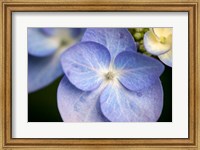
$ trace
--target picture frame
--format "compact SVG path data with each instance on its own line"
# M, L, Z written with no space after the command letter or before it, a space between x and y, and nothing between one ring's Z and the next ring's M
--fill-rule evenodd
M195 150L200 149L199 142L200 144L199 116L200 118L199 109L199 65L200 61L199 52L199 44L200 40L199 30L200 26L199 21L199 16L200 10L199 5L199 0L182 0L184 1L172 0L169 2L164 0L160 1L156 0L143 0L139 2L133 0L117 1L111 0L107 2L106 0L96 2L92 0L75 1L65 0L46 0L42 2L35 0L23 1L25 0L5 0L0 2L1 8L1 17L0 30L2 34L0 38L1 52L0 50L1 70L1 88L0 109L1 111L0 116L1 120L0 129L1 134L0 137L1 149L47 149L45 148L54 149L93 149L97 148L102 149L140 149L144 150L149 149L149 150L154 149L185 149ZM46 139L40 138L12 138L12 63L12 12L50 12L62 12L66 11L73 12L100 12L102 11L107 12L116 11L120 12L122 11L129 12L133 11L138 12L188 12L189 20L189 70L188 74L189 76L188 83L189 81L189 107L189 116L188 121L189 128L188 133L189 137L185 139L177 138L164 138L160 139L156 138L148 139L150 138L140 138L134 139L128 138L120 139L78 139L80 138L72 139L62 139L50 138Z

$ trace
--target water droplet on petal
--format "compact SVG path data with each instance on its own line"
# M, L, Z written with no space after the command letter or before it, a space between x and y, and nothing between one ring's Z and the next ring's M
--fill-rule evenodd
M74 106L74 110L78 112L79 112L80 108L79 102L78 104L77 102Z
M80 98L80 102L85 102L86 100L84 95L83 94Z
M142 93L141 92L137 92L137 96L140 97L142 96Z
M69 78L70 75L70 71L67 71L66 74Z
M119 37L122 39L124 36L124 34L123 33L119 33Z

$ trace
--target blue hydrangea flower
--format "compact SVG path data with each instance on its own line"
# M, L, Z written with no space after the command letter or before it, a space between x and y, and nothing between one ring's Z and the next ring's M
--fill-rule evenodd
M109 121L116 122L150 122L157 121L161 113L163 105L163 92L161 83L159 77L162 73L165 67L160 62L155 59L136 52L136 43L127 29L103 28L88 28L84 34L81 42L71 47L65 52L63 54L61 58L61 62L65 75L63 79L62 79L58 88L57 99L58 107L63 121L68 122L105 122Z
M62 68L60 62L60 55L65 49L69 47L76 42L80 40L81 36L83 33L84 29L73 28L28 28L28 82L28 93L33 92L46 86L52 82L61 75L63 74Z

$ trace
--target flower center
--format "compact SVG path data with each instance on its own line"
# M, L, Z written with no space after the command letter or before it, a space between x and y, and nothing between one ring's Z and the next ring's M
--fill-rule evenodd
M165 38L167 37L160 37L160 43L165 44L167 39Z
M61 46L66 46L68 44L68 40L63 38L62 40L61 38L60 46L63 47Z
M115 76L114 72L109 71L109 73L108 71L105 75L105 79L108 80L112 80L116 77Z

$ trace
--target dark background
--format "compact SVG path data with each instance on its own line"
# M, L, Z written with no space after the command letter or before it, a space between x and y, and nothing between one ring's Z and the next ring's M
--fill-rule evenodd
M57 107L57 89L60 82L63 76L61 77L60 77L51 84L44 88L28 95L28 122L62 122L62 120ZM162 83L164 94L164 104L162 113L158 121L159 122L172 122L172 68L165 65L165 70L163 74L162 74L160 78Z

